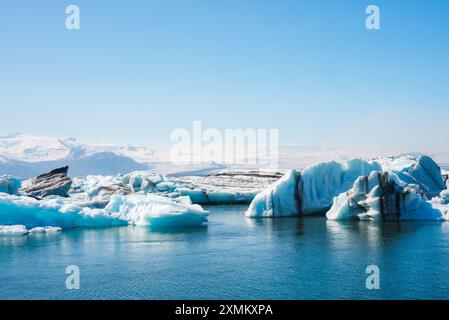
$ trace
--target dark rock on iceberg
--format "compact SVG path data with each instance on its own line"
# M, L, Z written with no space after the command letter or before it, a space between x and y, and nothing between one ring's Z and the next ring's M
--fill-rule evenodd
M334 198L333 205L326 215L329 220L349 220L353 219L370 220L444 220L444 215L442 211L432 205L431 201L426 201L426 197L417 184L408 184L400 180L396 174L387 172L374 171L368 176L361 176L356 180L352 189L339 195L338 197Z
M116 184L109 186L100 186L91 192L89 200L90 202L89 206L93 208L105 208L108 203L113 195L117 195L124 196L131 194L132 192L130 189L122 185Z
M20 190L22 194L38 198L43 198L48 196L55 195L64 197L68 197L68 193L72 183L72 181L67 175L69 167L65 166L51 171L47 173L40 175L34 179L30 185L25 187Z

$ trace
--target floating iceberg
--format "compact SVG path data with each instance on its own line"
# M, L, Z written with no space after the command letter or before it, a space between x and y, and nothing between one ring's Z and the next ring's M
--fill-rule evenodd
M123 225L128 222L117 219L104 210L87 208L83 206L74 199L55 196L50 196L40 201L31 197L0 194L0 225L23 225L30 229L36 227L52 226L64 228L104 226Z
M409 184L417 184L428 199L432 198L439 195L441 191L447 188L443 179L441 169L430 157L426 156L422 156L418 158L415 164L407 168L400 170L392 170L392 172L396 173L401 180Z
M188 197L180 197L173 199L157 195L144 195L134 194L126 197L113 196L105 209L108 212L119 219L124 220L133 225L146 225L154 227L180 227L205 226L208 221L208 212L204 210L201 206L193 204Z
M0 235L24 235L28 233L28 231L25 226L21 225L9 225L3 226L5 225L0 225Z
M13 177L8 175L9 176L0 176L0 191L1 193L5 193L13 195L17 195L19 194L19 190L21 186L21 182L17 179Z
M283 178L256 196L246 213L247 217L270 217L300 215L319 213L328 209L332 204L333 198L339 194L351 188L354 182L359 176L368 174L372 171L381 169L380 163L375 161L369 162L358 159L354 159L343 163L339 163L334 161L316 164L307 168L301 173L294 170L289 171Z
M282 174L277 172L249 171L222 172L208 176L190 176L166 177L152 172L144 171L133 172L127 175L107 176L91 176L74 178L72 187L69 193L71 197L75 197L80 201L90 202L90 207L97 208L104 208L110 200L113 195L125 196L132 194L158 194L173 198L181 196L188 196L194 204L207 205L232 204L249 204L257 194L265 189L280 178Z
M29 229L29 233L34 234L51 233L59 232L63 229L59 227L55 227L47 226L45 227L36 227L30 230Z
M48 227L50 226L42 227L36 227L31 229L27 229L26 226L22 225L8 225L6 226L0 225L0 236L5 235L19 235L34 234L38 234L53 233L61 231L62 229L58 227Z
M29 229L37 227L53 226L62 228L85 227L112 226L125 225L129 224L174 227L203 226L207 224L207 217L208 213L199 206L191 204L188 198L172 199L156 195L145 195L139 194L127 196L112 196L111 200L104 209L97 209L88 207L83 203L75 199L52 196L39 200L29 197L8 195L0 192L0 225L22 225Z
M390 178L394 176L399 181L402 188L407 187L405 194L413 199L413 192L417 193L416 201L417 209L423 210L423 216L429 217L427 209L438 215L438 212L432 210L432 205L426 201L438 196L446 187L439 167L430 157L422 156L417 160L411 157L389 158L367 161L356 159L350 160L344 163L339 163L334 161L315 164L305 169L300 173L294 174L290 171L283 179L256 196L245 214L250 217L269 217L299 215L304 215L318 213L323 213L333 205L333 211L330 217L343 215L335 212L336 208L343 210L342 204L335 204L335 201L346 201L343 196L333 200L339 195L353 188L354 183L360 176L369 176L373 171L378 172L386 171L391 173ZM406 212L413 212L408 209L402 213L401 219L407 218ZM417 214L411 214L411 219L423 218ZM413 202L406 202L410 207ZM436 203L441 207L441 203L434 201Z
M387 172L374 171L368 176L361 176L356 180L352 189L339 195L334 200L331 209L327 212L326 217L330 220L348 220L352 219L369 220L444 220L445 216L443 212L434 206L428 201L418 185L410 184L400 180L396 174Z
M322 212L328 209L332 204L333 198L343 192L351 188L355 180L362 175L367 175L376 170L381 170L381 165L375 161L366 161L359 159L353 159L343 163L339 163L334 161L321 163L308 167L302 172L301 179L301 186L298 190L302 190L302 214L309 214Z
M123 185L129 188L133 193L138 192L149 193L153 193L161 191L172 191L176 187L169 188L166 183L162 175L150 172L144 171L136 171L138 172L133 172L124 176L122 180Z
M170 178L176 185L175 191L183 196L189 196L193 203L204 205L239 204L249 204L259 192L264 190L282 177L282 173L270 171L239 170L241 171L225 171L203 177L193 176Z
M449 190L443 190L440 195L441 202L444 204L449 204Z
M247 211L246 215L250 217L269 217L292 216L297 215L301 211L300 190L299 190L301 174L295 170L290 170L278 181L271 186L266 190L260 193L255 197Z

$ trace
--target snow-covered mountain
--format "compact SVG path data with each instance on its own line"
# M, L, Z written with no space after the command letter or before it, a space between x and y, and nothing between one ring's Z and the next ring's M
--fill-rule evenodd
M0 156L10 159L31 162L51 161L69 158L75 159L101 152L108 152L134 159L135 161L147 163L158 160L158 155L155 149L146 146L120 145L96 145L80 142L73 138L58 138L46 136L33 136L19 133L0 136Z
M168 159L169 149L158 149L147 146L125 145L107 145L91 144L78 141L74 138L59 138L44 136L34 136L17 133L18 134L0 135L0 175L7 174L22 178L28 178L61 166L70 165L69 175L73 177L92 174L99 175L110 175L141 170L150 170L168 175L205 175L228 169L261 169L257 165L249 167L244 165L225 165L213 162L193 165L174 166ZM320 146L289 145L279 147L279 169L302 169L312 164L331 160L342 161L353 158L360 157L366 159L386 155L361 154L357 152ZM444 169L449 169L449 152L428 154ZM406 153L418 157L422 153Z
M65 139L43 136L34 136L23 134L0 135L0 174L8 174L23 178L28 178L60 166L70 165L70 176L78 176L92 174L107 175L148 169L152 166L148 163L158 161L158 155L154 149L145 146L95 145L79 142L73 138Z

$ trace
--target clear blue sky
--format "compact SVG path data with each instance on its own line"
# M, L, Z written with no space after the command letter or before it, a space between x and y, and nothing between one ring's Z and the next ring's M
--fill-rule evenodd
M438 151L449 151L449 1L409 0L382 1L216 0L109 1L91 0L57 1L7 0L0 3L0 93L1 133L19 132L66 137L72 136L92 142L168 144L170 131L179 127L190 128L192 120L202 120L204 127L227 128L278 128L281 144L315 144L354 149ZM365 28L365 6L376 3L381 9L381 31L370 31ZM81 9L81 29L73 32L65 29L65 6L76 3Z

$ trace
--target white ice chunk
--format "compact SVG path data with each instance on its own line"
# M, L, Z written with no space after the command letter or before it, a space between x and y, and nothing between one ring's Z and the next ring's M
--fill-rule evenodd
M144 195L134 194L126 197L112 196L111 200L104 210L121 219L125 220L134 225L148 225L154 227L175 227L198 226L203 226L207 224L207 218L208 212L202 209L201 206L192 204L188 197L181 197L174 199L156 195Z
M33 198L29 197L0 194L0 225L23 225L29 228L52 226L61 228L111 226L133 224L172 227L204 226L207 222L207 212L198 205L192 205L188 198L182 197L175 199L154 195L137 194L126 196L113 195L105 209L95 209L86 207L76 199L52 196L39 201Z
M21 182L17 179L11 176L7 175L2 175L4 176L0 176L0 192L2 193L6 193L14 195L20 194L18 190L21 188Z
M58 232L62 230L60 227L53 227L47 226L45 227L36 227L29 230L30 235L31 234L40 233L53 233Z
M440 192L446 188L446 186L442 176L441 168L435 163L433 159L427 156L421 156L414 165L408 168L405 168L399 171L397 170L393 170L394 174L395 172L401 180L410 184L418 184L422 192L424 192L427 198L430 199L434 197L439 195Z
M334 161L316 164L307 168L300 174L294 170L290 170L283 178L264 191L257 195L251 204L246 215L252 217L269 217L319 213L330 208L334 197L343 192L351 188L355 180L361 175L365 175L375 170L380 170L380 164L374 161L370 162L364 161L360 159L354 159L343 163L339 163Z
M0 225L0 235L24 235L28 233L28 231L25 226L21 225L9 225L3 226L5 225Z
M303 214L308 214L320 212L329 208L332 204L333 198L343 192L350 189L357 178L362 175L367 175L376 170L381 170L381 165L375 161L370 162L359 159L353 159L343 163L339 163L334 161L321 163L308 167L303 171L301 179L302 187L302 208Z
M352 189L339 195L334 200L331 208L326 215L329 220L348 220L352 219L371 220L444 220L444 213L433 205L431 202L427 201L420 190L418 185L407 184L399 179L397 175L393 173L383 172L378 172L373 172L368 176L361 176L356 180Z
M257 195L251 203L246 213L246 216L251 217L269 217L292 216L297 215L300 209L300 205L298 197L299 195L298 189L300 174L295 170L290 170L279 180L262 192Z

